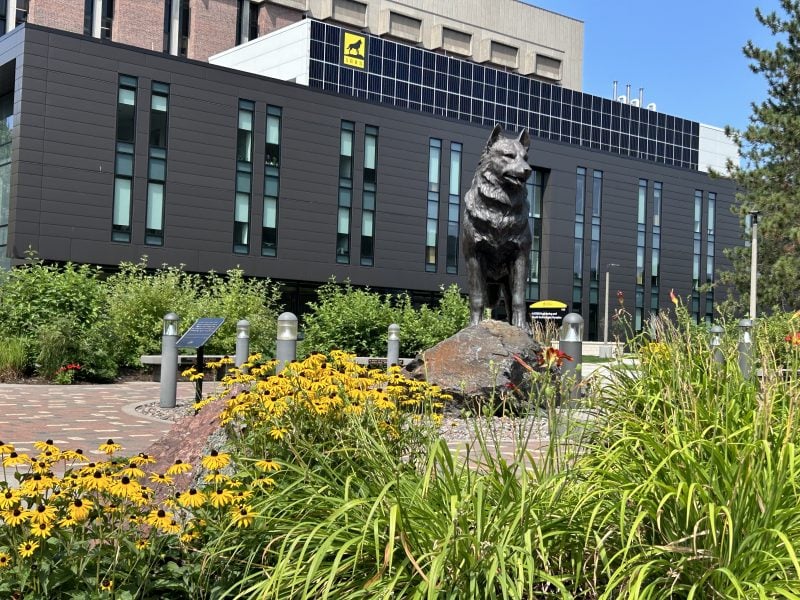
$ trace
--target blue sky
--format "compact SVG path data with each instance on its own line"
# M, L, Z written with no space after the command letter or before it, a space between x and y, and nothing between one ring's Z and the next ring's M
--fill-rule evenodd
M741 49L749 38L762 47L773 48L775 40L755 18L754 11L757 5L766 13L779 8L779 0L673 0L669 2L641 0L525 0L530 4L581 20L584 24L583 91L611 98L613 81L619 81L619 94L624 93L626 84L631 83L633 97L637 97L639 88L644 87L644 103L656 102L658 111L722 127L728 125L741 129L747 126L751 102L766 98L766 86L762 76L753 74Z

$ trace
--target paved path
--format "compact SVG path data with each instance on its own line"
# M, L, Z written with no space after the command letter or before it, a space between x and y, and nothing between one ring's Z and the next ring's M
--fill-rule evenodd
M52 439L60 448L81 448L86 452L99 454L97 447L110 438L124 447L121 455L134 455L144 450L170 429L172 423L152 418L135 411L136 405L159 400L160 384L151 382L130 382L104 385L60 385L0 384L0 440L12 444L18 452L36 453L32 442ZM178 398L194 398L194 384L181 382L178 386Z

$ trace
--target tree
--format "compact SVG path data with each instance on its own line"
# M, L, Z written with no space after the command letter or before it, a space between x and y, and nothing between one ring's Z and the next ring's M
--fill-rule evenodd
M728 164L729 172L740 189L735 209L744 223L749 211L759 211L758 224L758 305L767 309L775 306L784 309L797 308L800 301L800 160L800 0L781 0L782 15L775 11L767 14L756 8L755 15L758 21L767 28L776 39L774 49L760 48L749 40L742 50L751 62L750 67L753 72L765 76L769 96L762 103L751 103L752 112L747 128L741 132L727 130L737 143L743 160L741 165ZM726 251L733 268L721 277L724 284L732 285L742 293L746 306L749 293L750 269L750 247L740 247Z

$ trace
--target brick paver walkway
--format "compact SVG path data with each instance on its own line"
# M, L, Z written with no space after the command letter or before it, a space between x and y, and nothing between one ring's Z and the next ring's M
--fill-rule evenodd
M122 455L134 455L144 450L168 431L173 423L151 418L135 411L136 405L159 400L160 390L159 383L145 382L130 382L104 385L56 385L0 384L0 440L14 445L17 452L36 452L32 445L35 441L51 439L62 448L80 448L89 453L97 453L97 446L111 438L123 446ZM178 398L194 398L194 384L181 382L178 386Z

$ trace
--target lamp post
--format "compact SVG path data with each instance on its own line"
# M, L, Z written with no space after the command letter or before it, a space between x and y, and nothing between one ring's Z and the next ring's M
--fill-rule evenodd
M163 317L162 344L160 379L160 408L172 408L176 407L177 385L177 369L178 351L176 345L179 335L179 316L172 311Z
M277 361L276 372L280 372L285 366L296 359L296 355L298 332L298 319L292 312L285 312L278 316L277 329L276 357Z
M246 320L243 319L237 322L237 330L235 352L235 366L239 367L247 361L249 353L250 323Z
M582 344L584 320L578 313L569 313L564 318L562 322L561 335L559 342L559 350L573 357L573 361L566 361L563 366L562 371L562 377L572 384L569 398L574 399L579 397L580 391L578 386L581 380L582 352Z
M611 353L608 347L608 337L609 303L610 272L610 270L615 267L619 267L620 265L616 263L609 263L607 267L605 275L605 294L604 319L603 342L604 342L602 355L606 358L610 357Z
M715 363L720 365L724 363L724 356L721 349L722 341L722 336L724 333L724 329L719 325L713 325L710 329L711 336L710 343L712 358Z
M758 220L759 211L753 210L749 212L751 219L751 262L750 285L749 310L750 319L756 319L757 288L757 280L758 240L757 236Z

